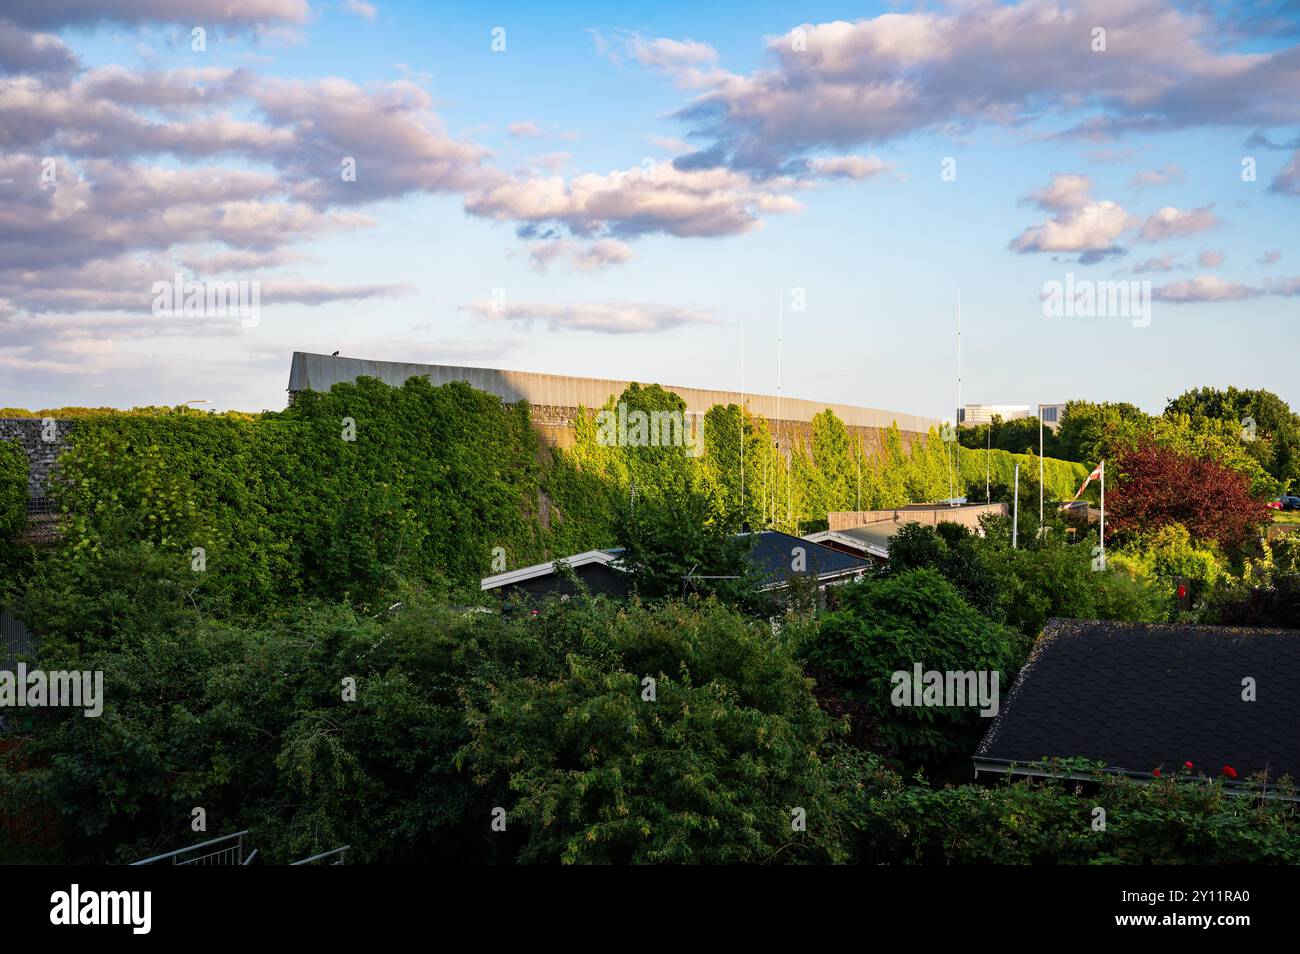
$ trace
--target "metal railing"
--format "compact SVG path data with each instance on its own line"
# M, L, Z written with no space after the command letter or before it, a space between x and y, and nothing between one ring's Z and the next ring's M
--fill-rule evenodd
M314 864L321 863L319 864L341 865L345 864L346 853L350 850L350 846L345 846L319 854L311 856L305 859L291 863L291 866ZM335 860L325 861L329 858L333 858Z
M36 651L36 640L19 619L6 609L0 609L0 670L13 670L19 657L34 655Z
M255 855L256 850L246 860L244 856L243 836L248 834L248 829L155 856L133 863L135 866L169 862L178 865L241 865L249 863Z

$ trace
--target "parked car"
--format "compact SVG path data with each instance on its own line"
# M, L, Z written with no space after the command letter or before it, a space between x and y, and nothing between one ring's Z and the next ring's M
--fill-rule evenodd
M1283 507L1281 499L1268 501L1265 506L1272 509L1281 510L1283 509Z
M1280 498L1281 506L1283 510L1291 511L1300 510L1300 496L1293 496L1287 495Z

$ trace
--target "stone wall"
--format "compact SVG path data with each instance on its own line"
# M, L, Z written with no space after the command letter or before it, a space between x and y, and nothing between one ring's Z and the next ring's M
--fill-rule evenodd
M57 458L67 446L67 439L76 421L61 419L22 418L0 418L0 439L15 441L22 446L28 457L28 487L29 509L40 510L47 500L47 481ZM44 421L49 421L50 429L45 428Z

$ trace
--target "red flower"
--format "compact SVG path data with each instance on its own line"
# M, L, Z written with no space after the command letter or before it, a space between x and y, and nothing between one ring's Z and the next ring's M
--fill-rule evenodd
M1161 773L1160 769L1156 768L1153 772L1154 777L1158 778L1161 777Z
M1233 779L1237 778L1237 772L1229 765L1225 765L1222 770L1222 774Z
M1193 763L1190 761L1185 761L1183 764L1185 769L1190 771L1193 767Z

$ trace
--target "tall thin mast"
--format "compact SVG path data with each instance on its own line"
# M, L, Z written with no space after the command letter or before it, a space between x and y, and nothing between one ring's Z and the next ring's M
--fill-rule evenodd
M783 293L779 293L778 335L777 398L777 420L776 425L777 429L776 446L779 456L781 448L780 436L781 414L783 327ZM777 522L777 500L774 492L772 517L773 527Z

